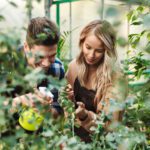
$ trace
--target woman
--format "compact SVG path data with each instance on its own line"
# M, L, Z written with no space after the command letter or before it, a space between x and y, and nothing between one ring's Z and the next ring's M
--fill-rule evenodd
M91 132L90 128L93 126L97 126L96 123L97 118L103 110L107 115L109 113L110 103L110 99L120 102L124 101L127 95L127 83L125 78L118 66L116 62L117 56L115 48L115 35L112 26L106 21L95 20L89 23L82 31L80 35L79 46L81 50L79 56L70 63L66 75L68 82L71 86L70 91L68 91L68 96L73 100L76 105L76 117L78 121L81 126L79 129L75 128L76 134L80 136L84 141L88 142L91 140L88 136ZM106 123L105 126L108 129L110 122L112 122L121 120L121 110L113 112L113 116L111 121Z

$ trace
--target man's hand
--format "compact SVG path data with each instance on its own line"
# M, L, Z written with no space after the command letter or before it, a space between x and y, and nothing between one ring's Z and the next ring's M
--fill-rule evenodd
M32 93L27 93L29 94L24 94L26 95L19 96L13 99L12 106L14 108L15 108L20 104L24 105L25 106L33 107L34 106L34 102L32 98L30 97L32 97Z
M12 103L12 107L15 108L20 104L24 105L25 106L33 107L34 108L36 107L36 103L40 102L42 105L50 105L53 101L53 99L49 97L42 94L39 90L35 89L34 88L34 93L30 93L14 98Z
M77 118L78 118L82 121L84 121L88 116L88 112L85 108L85 104L81 102L77 102L78 107L75 112Z
M53 98L44 94L37 89L35 87L34 91L36 96L34 97L38 99L37 100L41 102L41 104L46 105L50 104L49 105L53 102Z

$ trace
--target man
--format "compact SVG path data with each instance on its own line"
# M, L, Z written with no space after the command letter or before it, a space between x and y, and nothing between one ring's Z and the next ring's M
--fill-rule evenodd
M27 64L28 65L34 69L38 68L44 71L45 75L48 76L50 75L56 77L60 80L64 77L64 68L61 62L58 58L55 58L57 53L57 45L59 41L60 35L59 31L55 24L51 21L45 17L32 18L28 26L27 31L26 40L24 44L23 51L22 51L25 57ZM39 87L46 87L50 84L48 80L46 79L41 82L37 84L33 93L29 93L25 95L14 98L12 105L14 109L18 104L28 105L27 106L33 107L35 104L33 100L35 98L37 98L41 103L42 104L47 104L51 103L52 110L51 108L51 110L54 116L58 116L57 115L62 113L63 112L57 101L58 97L58 90L56 89L52 89L51 91L54 96L54 98L47 97L47 95L42 95L44 94L39 91ZM14 92L16 95L18 89Z
M24 49L25 55L27 59L28 64L34 68L40 67L49 72L49 74L53 75L54 76L59 76L59 79L63 78L64 74L64 72L62 64L58 59L55 59L57 49L57 45L59 40L60 34L58 29L54 23L44 17L42 18L38 17L31 20L28 26L26 38L26 42L24 44ZM41 55L39 59L38 57L38 60L36 60L37 54L39 57L39 53ZM55 68L59 66L59 69ZM30 54L32 55L27 55Z

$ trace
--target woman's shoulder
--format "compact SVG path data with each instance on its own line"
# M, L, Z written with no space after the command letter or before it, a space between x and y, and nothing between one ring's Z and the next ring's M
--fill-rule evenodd
M78 60L74 59L69 63L68 67L70 68L71 67L77 67L77 61Z
M73 87L75 80L77 77L78 73L78 69L76 68L78 68L77 64L76 59L74 59L69 63L67 72L66 73L66 77L68 81L72 86Z
M78 73L78 65L76 59L74 59L69 63L68 68L68 70L72 72L76 77Z

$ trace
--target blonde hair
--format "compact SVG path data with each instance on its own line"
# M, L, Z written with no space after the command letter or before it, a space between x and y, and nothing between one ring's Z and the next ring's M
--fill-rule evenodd
M116 61L117 56L115 48L115 33L111 25L107 21L95 20L91 22L82 30L82 31L80 35L79 46L81 50L79 55L77 58L77 62L79 66L78 77L79 80L82 86L85 86L86 81L87 83L88 71L88 66L85 62L82 50L84 41L88 35L88 34L92 32L96 37L104 43L104 46L105 50L103 59L99 62L96 72L96 77L94 81L93 79L93 89L95 89L97 90L95 98L97 104L101 99L105 99L105 95L108 88L112 83L113 66L112 68L113 63Z

